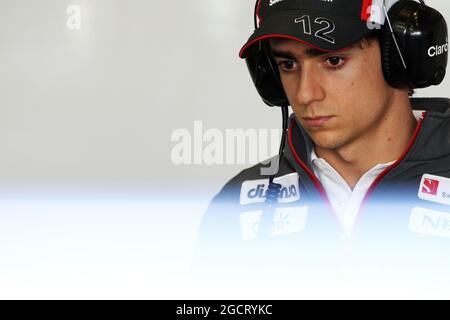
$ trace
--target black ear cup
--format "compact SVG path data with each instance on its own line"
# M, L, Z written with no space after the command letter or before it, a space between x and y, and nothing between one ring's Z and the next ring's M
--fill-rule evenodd
M385 80L387 81L390 86L396 87L398 85L394 82L394 78L391 71L393 68L391 65L392 60L391 54L392 54L391 50L393 43L393 41L390 30L387 28L382 28L381 32L380 41L379 40L380 46L382 63L382 67ZM394 52L399 54L396 51Z
M263 101L269 106L288 106L289 104L288 100L284 92L276 66L273 60L268 53L267 44L261 40L258 44L249 48L246 59L247 66L254 84Z
M423 4L410 0L400 0L389 11L390 25L387 20L381 30L380 45L381 49L383 70L386 81L393 87L413 89L427 87L440 84L445 76L448 57L448 34L446 21L438 11Z
M407 88L407 83L406 85L407 70L404 65L402 59L404 59L403 53L405 49L401 42L403 38L390 30L396 26L396 18L400 10L404 8L404 4L400 4L401 0L396 7L395 4L389 11L391 25L386 21L381 30L380 35L380 45L383 71L386 82L391 86L397 88ZM412 1L403 1L415 5L419 5L420 4ZM405 14L404 10L403 14Z

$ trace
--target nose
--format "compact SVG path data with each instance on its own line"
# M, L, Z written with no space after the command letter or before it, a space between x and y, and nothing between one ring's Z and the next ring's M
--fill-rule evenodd
M325 98L325 92L320 80L320 76L313 66L308 66L305 64L302 69L300 78L297 89L296 96L297 102L299 106L306 107L314 102L321 101Z

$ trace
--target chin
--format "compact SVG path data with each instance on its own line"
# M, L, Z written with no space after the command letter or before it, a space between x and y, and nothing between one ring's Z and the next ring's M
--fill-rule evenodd
M316 132L311 134L310 134L312 141L313 139L314 144L320 147L321 148L331 150L336 149L344 145L345 143L341 137L341 139L337 138L340 136L336 133L328 132Z

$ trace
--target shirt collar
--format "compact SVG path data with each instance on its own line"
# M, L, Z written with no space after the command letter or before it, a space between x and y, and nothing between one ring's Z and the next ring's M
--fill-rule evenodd
M315 164L316 161L319 160L319 159L316 153L315 152L315 148L313 147L311 151L311 163L314 164Z
M319 168L321 167L318 164L319 162L324 163L324 162L328 164L324 159L318 157L315 151L315 149L316 148L312 147L311 154L311 163L315 166ZM378 164L371 169L371 170L384 169L396 162L394 161L393 161L386 163Z

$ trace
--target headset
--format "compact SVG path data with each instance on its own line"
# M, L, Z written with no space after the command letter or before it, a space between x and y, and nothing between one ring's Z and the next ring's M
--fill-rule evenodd
M383 4L386 21L377 34L380 44L382 69L386 82L394 88L413 89L439 85L445 77L448 57L448 33L446 21L438 11L425 5L424 1L417 2L413 0L400 0L391 7L388 12ZM280 196L282 185L273 181L279 169L287 135L289 102L283 88L277 66L270 53L270 48L267 40L262 40L247 49L246 63L255 86L264 103L271 107L276 106L281 107L283 122L283 132L278 157L278 165L270 177L266 194L265 208L260 221L258 234L262 237L268 237L271 232L276 204ZM258 27L257 12L259 0L255 3L254 18L255 31Z
M413 0L400 0L391 7L388 13L384 5L387 20L380 30L376 30L377 38L379 39L382 59L382 68L385 80L391 86L395 88L411 89L424 88L434 85L439 85L445 77L448 57L448 33L446 21L438 11L425 5L424 1L417 2ZM246 63L255 86L264 103L270 106L288 106L289 103L280 80L278 69L270 54L268 42L263 40L247 49ZM259 1L256 1L254 19L255 29L258 28L256 10Z

